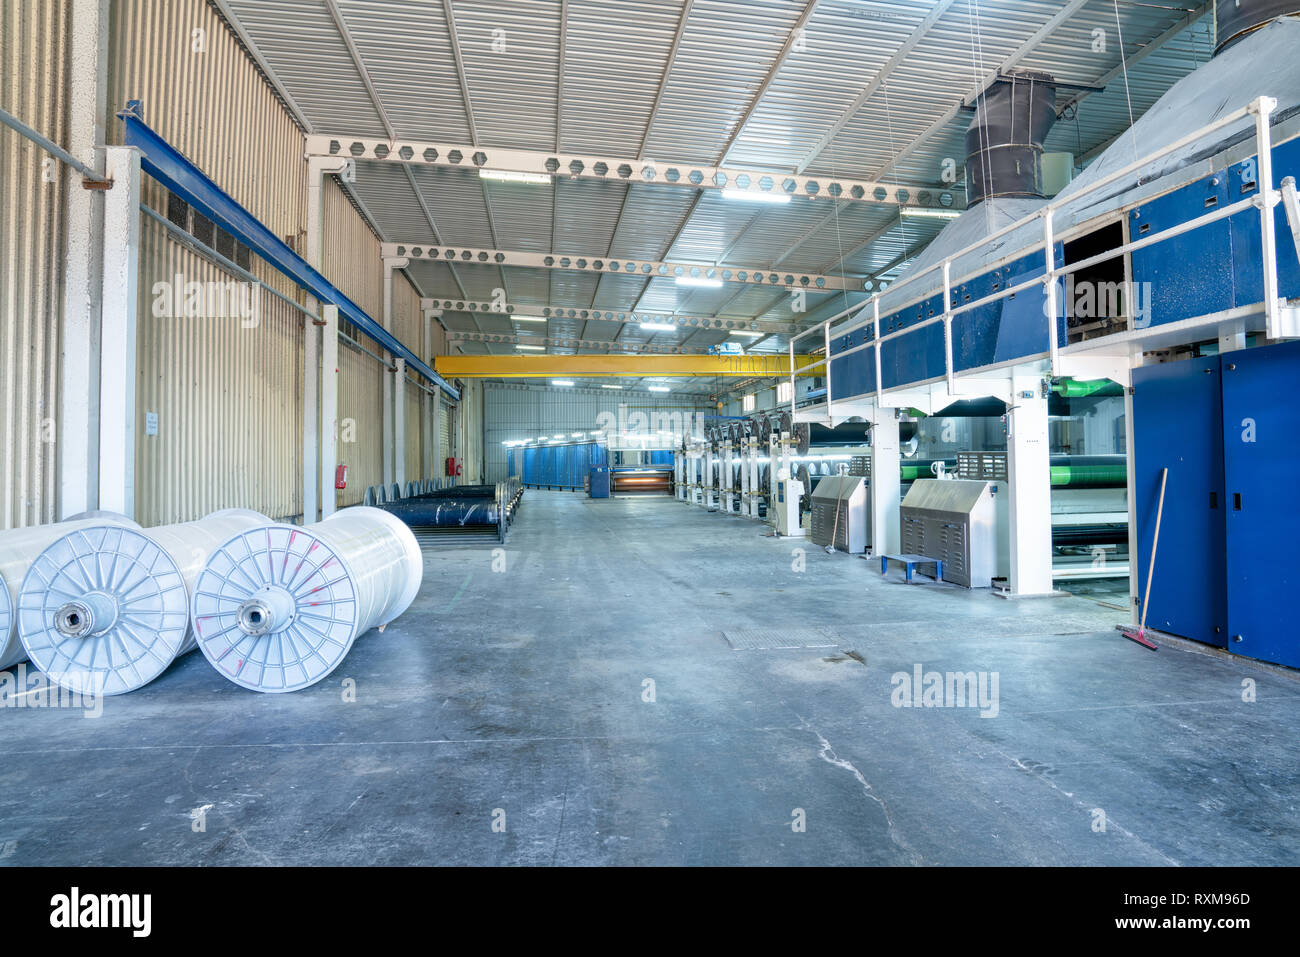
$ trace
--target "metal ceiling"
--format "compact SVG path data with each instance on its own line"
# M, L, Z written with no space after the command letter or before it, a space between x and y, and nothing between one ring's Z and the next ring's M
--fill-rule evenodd
M697 351L730 339L762 353L786 349L790 324L817 322L863 299L866 294L799 286L799 277L831 277L854 290L879 288L943 228L945 220L911 215L906 205L939 205L945 190L960 197L968 103L1002 70L1027 67L1101 92L1062 90L1057 108L1067 107L1046 145L1087 162L1178 80L1209 58L1212 46L1210 4L1194 0L608 0L210 0L232 25L303 127L357 158L351 192L385 242L438 249L438 258L412 258L405 270L423 296L443 302L441 320L466 353L514 353L516 337L537 338L551 352ZM551 163L556 175L539 184L481 179L475 154L490 168L505 151L522 151L511 163ZM796 190L785 205L728 200L713 180L720 170L735 187L737 171L752 171L752 189ZM663 261L730 276L719 288L688 287L648 265ZM496 263L494 250L602 263L587 270ZM838 190L839 180L889 183L888 192ZM547 323L520 322L496 310L501 302ZM642 330L645 320L676 325L672 331ZM376 149L350 148L359 138L381 141ZM739 337L732 330L747 324L762 335ZM956 184L944 179L946 160L956 169Z

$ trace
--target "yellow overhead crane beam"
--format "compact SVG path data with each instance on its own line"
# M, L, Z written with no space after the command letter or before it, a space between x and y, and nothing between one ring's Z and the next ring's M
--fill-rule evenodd
M434 370L445 378L540 378L563 377L585 378L606 377L787 377L789 373L789 358L787 354L763 355L741 355L602 354L598 355L441 355L435 357ZM796 355L796 363L801 368L820 360L818 356ZM824 366L798 375L824 375Z

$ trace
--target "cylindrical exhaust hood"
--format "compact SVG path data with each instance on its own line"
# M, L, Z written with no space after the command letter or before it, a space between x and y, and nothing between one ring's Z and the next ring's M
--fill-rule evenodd
M1043 198L1041 161L1044 139L1056 120L1054 78L1048 74L1018 70L998 79L978 97L975 117L966 134L966 181L968 208L990 198Z
M1215 56L1254 30L1282 16L1300 14L1300 0L1217 0L1215 7Z

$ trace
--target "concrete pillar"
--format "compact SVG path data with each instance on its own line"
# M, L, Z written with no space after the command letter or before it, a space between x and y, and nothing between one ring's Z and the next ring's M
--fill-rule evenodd
M871 413L871 464L868 490L871 516L871 555L896 554L901 549L900 506L900 446L898 409L875 407Z
M332 465L331 458L321 455L320 440L321 403L318 394L320 383L322 326L305 318L303 360L302 475L303 524L313 524L321 513L319 491L324 492L324 499L331 499L332 478L326 486L320 488L320 478ZM350 159L336 157L313 157L308 160L307 205L304 257L309 265L318 270L323 268L323 200L324 178L327 174L340 173L349 167ZM305 305L314 312L321 306L314 297L308 296Z
M115 183L104 195L102 310L102 336L99 373L99 507L134 517L134 488L139 250L140 232L140 151L133 147L112 147L105 150L105 172Z
M405 492L406 474L406 423L405 418L406 362L405 358L396 358L395 363L396 368L393 374L393 421L394 449L393 458L394 480Z
M83 189L80 174L69 169L65 204L66 234L61 345L61 373L58 432L58 518L98 508L99 362L103 235L102 191ZM104 172L104 131L108 0L73 0L69 25L68 149L75 157L98 172Z
M1012 594L1024 596L1051 594L1053 590L1052 578L1050 472L1048 416L1048 399L1043 395L1040 377L1016 377L1007 417L1008 467L1010 502L1010 590Z
M320 413L321 427L320 450L320 488L321 492L320 511L323 519L336 511L337 501L334 471L339 462L337 406L338 402L338 307L329 303L322 308L320 364Z
M383 427L382 443L383 453L383 482L388 487L396 481L398 452L395 444L396 438L394 427L394 397L401 391L394 387L395 377L387 371L383 377L382 391ZM401 257L384 257L383 262L383 306L382 327L391 333L393 324L393 293L394 271L407 267L409 259ZM382 353L386 363L393 364L393 356L386 350Z

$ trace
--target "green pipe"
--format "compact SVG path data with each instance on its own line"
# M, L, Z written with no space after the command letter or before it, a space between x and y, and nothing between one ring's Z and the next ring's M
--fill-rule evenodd
M1055 381L1052 385L1052 391L1066 398L1072 398L1094 396L1123 396L1123 388L1120 384L1108 379L1088 380L1081 381L1068 378L1063 378Z
M1091 488L1122 487L1126 485L1127 475L1125 466L1089 465L1050 466L1050 479L1052 487ZM900 467L900 480L906 482L935 478L929 465L918 466L905 464Z
M1089 488L1122 487L1127 484L1126 466L1085 465L1050 466L1051 486L1056 487Z

